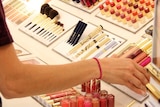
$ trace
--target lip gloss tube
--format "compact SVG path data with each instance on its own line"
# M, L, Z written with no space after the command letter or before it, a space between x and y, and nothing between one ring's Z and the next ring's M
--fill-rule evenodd
M138 41L139 42L135 44L137 45L133 46L134 47L120 55L118 56L122 58L127 58L128 57L135 51L139 49L139 47L143 46L143 45L149 41L148 37L147 39L146 37L145 39Z
M70 99L70 107L78 107L77 102L77 97L76 96L72 96Z
M100 98L100 107L106 107L107 105L107 98L103 96L100 96L99 100Z
M108 106L106 107L114 107L115 103L114 105L115 102L114 99L115 101L115 96L111 94L108 94L107 97L107 104Z
M131 58L132 59L139 55L141 53L146 50L152 46L152 41L151 40L149 41L143 45L139 47L135 50L129 55L128 54L127 58Z
M92 81L91 87L91 91L92 93L95 92L99 92L101 89L101 81L98 79L94 79L90 80Z
M84 107L92 107L92 103L91 99L85 99L84 102Z
M75 92L61 92L63 93L54 94L43 98L47 100L48 99L52 99L62 97L69 95L72 95L77 93Z
M100 103L98 98L94 97L96 98L92 98L92 107L100 107Z
M61 106L64 107L70 107L70 100L66 98L64 99L62 99L60 103Z
M147 57L140 62L139 65L142 65L140 66L144 67L151 62L151 57L149 56Z
M70 88L68 89L56 92L44 94L42 95L38 95L41 97L50 96L50 95L63 93L66 92L64 93L69 92L74 92L76 91L72 88Z
M78 107L84 107L84 103L85 97L82 95L78 96L77 97L77 101Z
M151 52L152 51L147 51L152 49L150 47L148 50L144 51L134 58L133 60L138 63L148 56Z

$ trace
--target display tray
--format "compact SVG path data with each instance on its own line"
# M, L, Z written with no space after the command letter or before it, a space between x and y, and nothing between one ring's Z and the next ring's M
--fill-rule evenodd
M97 17L104 20L105 21L107 21L120 27L133 33L135 33L140 30L151 21L153 20L154 14L154 0L144 1L139 1L139 0L135 2L136 1L114 1L106 0L106 2L102 4L99 5L99 11L96 15L96 17Z
M54 7L51 5L49 6L51 7L58 12L60 17L56 23L53 22L55 21L48 19L50 18L46 18L42 23L44 24L39 24L42 22L38 22L34 23L32 22L38 17L36 16L40 15L40 13L36 13L22 24L21 25L19 29L21 31L33 38L44 45L47 46L51 45L53 42L62 36L76 24L80 19L81 21L81 19L77 17L70 14L69 13L62 10L60 8ZM68 19L72 20L73 21L68 21Z
M138 21L136 26L134 29L134 24L130 24L130 25L126 23L125 24L121 21L118 21L117 18L116 20L114 15L108 17L102 14L100 10L96 15L96 17L100 18L101 19L111 23L115 25L124 29L133 33L136 33L140 30L150 22L154 19L152 18L154 17L150 18L149 19L145 17L144 20L145 20L144 23L140 23L140 21ZM152 15L153 16L153 12Z
M95 30L96 29L100 27L101 26L96 26L90 23L87 23L87 26L81 37L79 41L76 45L71 45L73 44L68 43L68 40L73 31L74 28L69 31L69 33L67 33L67 38L59 43L54 47L53 46L53 50L60 54L66 58L72 61L74 61L86 59L93 58L93 57L102 58L107 56L113 52L113 51L119 47L124 43L127 41L125 39L118 36L110 32L103 30L103 29L100 31L95 35L87 40L86 40Z
M100 2L97 2L93 5L89 7L82 5L82 3L77 3L76 1L68 0L59 0L67 4L77 8L88 13L91 13L98 8L99 4L103 3L104 2L106 1L104 0L97 0ZM54 4L54 3L53 2L53 4Z
M135 92L131 90L127 87L123 85L115 84L110 84L122 92L126 94L137 101L141 103L150 96L149 95L148 93L144 96L141 95L136 93Z

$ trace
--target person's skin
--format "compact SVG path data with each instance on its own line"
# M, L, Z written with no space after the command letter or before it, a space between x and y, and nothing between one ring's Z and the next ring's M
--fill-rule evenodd
M59 65L42 65L24 64L20 62L16 54L13 44L7 44L9 45L1 46L0 49L0 91L5 98L16 98L28 96L37 95L53 92L73 87L95 78L98 78L100 74L97 62L93 59L90 59L71 63ZM146 69L142 67L132 60L127 58L118 58L112 57L110 58L105 58L99 59L103 74L102 76L102 80L108 83L110 83L121 84L126 86L137 93L144 95L146 91L145 85L149 82L150 75L149 74L146 70Z
M1 93L7 98L23 97L26 96L42 94L61 90L72 87L90 80L99 77L99 69L97 63L94 59L85 60L68 64L58 65L38 65L26 64L22 64L17 57L15 50L12 44L11 44L4 46L0 47L0 85L1 83L0 89ZM99 59L102 69L103 73L102 80L103 80L108 83L115 83L125 85L128 87L132 90L140 94L144 94L145 90L145 86L149 81L149 77L150 77L146 70L134 62L133 60L125 58L124 59L116 58L102 58L104 59Z

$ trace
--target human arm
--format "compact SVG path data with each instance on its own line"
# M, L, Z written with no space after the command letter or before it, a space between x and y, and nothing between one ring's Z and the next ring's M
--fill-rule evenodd
M40 65L22 64L16 56L14 48L12 44L11 44L4 46L0 47L0 81L1 87L0 85L0 90L5 97L8 98L21 97L45 93L57 91L71 87L72 87L79 84L94 78L98 78L99 74L99 72L97 68L97 64L93 59L85 61L81 61L74 63L70 64L56 65Z
M22 64L16 56L14 48L12 44L11 44L1 47L0 48L0 84L2 84L0 88L3 95L7 98L21 97L40 94L52 92L57 91L71 87L85 82L94 78L98 78L99 76L99 71L97 63L92 59L66 64L60 65L40 65ZM149 77L149 75L144 68L143 68L130 59L124 58L123 59L117 58L102 58L104 59L99 59L102 68L103 74L102 80L103 80L108 83L113 83L125 85L127 86L134 91L142 95L142 91L145 91L145 84L148 83Z

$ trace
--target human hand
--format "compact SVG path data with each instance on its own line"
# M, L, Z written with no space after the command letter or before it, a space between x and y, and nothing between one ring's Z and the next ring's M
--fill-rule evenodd
M144 95L146 94L146 86L145 86L150 80L150 75L145 68L142 67L135 62L131 59L127 58L114 58L116 57L115 55L109 58L100 59L101 67L102 67L103 75L102 80L103 80L108 83L119 84L127 86L129 88L135 92L139 94Z

